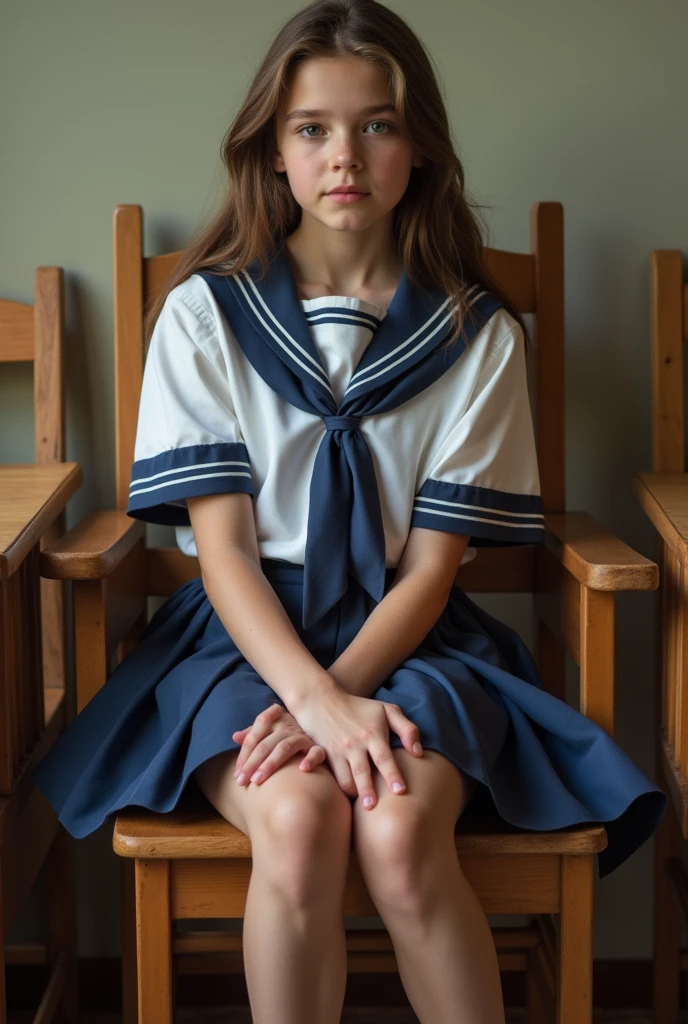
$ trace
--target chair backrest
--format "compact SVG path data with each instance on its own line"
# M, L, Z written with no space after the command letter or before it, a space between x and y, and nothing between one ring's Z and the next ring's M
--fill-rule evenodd
M34 304L26 304L0 298L0 362L33 362L35 463L64 462L64 293L63 270L59 267L41 267L36 269L34 279ZM64 589L61 581L40 579L43 681L48 690L64 690L66 677L64 619ZM44 545L57 539L64 531L64 517L63 513L40 542Z
M683 472L685 468L683 343L688 340L688 281L684 281L683 258L681 250L656 250L651 253L650 264L651 320L652 423L653 467L654 472Z
M42 463L64 460L64 399L63 376L64 325L63 270L58 267L40 267L35 272L34 305L0 299L0 362L33 362L34 373L35 462Z
M495 249L485 250L486 266L522 314L534 314L536 421L536 434L544 511L559 512L565 511L563 215L562 204L555 202L535 203L531 211L531 250L528 254ZM116 488L118 509L126 510L144 362L144 312L153 297L164 287L179 259L179 252L144 258L142 244L142 208L137 205L121 205L114 211L115 396L116 418ZM508 549L482 549L477 559L462 568L462 586L469 591L532 591L534 557L531 546ZM188 579L199 574L198 563L179 552L161 550L147 552L149 593L165 596Z

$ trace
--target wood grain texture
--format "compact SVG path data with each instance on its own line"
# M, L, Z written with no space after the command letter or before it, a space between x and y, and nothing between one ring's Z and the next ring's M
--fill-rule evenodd
M62 461L64 457L64 301L63 269L59 267L39 267L35 272L34 295L35 338L34 373L35 444L36 462L43 463Z
M32 305L0 299L0 362L29 362L34 360L34 311Z
M52 579L93 580L103 579L111 574L145 534L144 524L117 510L99 510L89 514L62 537L47 546L41 553L40 563L42 576Z
M559 857L555 855L503 856L491 852L462 855L462 869L487 913L521 914L526 912L555 913L559 908ZM240 917L244 915L252 862L247 858L230 860L226 858L204 859L201 863L192 859L174 858L171 862L171 908L174 918ZM343 909L344 916L370 916L376 914L376 910L365 885L356 856L351 853L344 892Z
M593 861L592 857L563 857L561 867L561 912L559 916L557 997L557 1024L579 1024L592 1021Z
M486 247L483 251L484 262L490 275L501 285L520 313L524 314L534 312L536 308L536 260L533 254L511 252Z
M75 633L75 664L77 707L77 714L81 711L103 685L109 676L109 669L107 653L107 623L105 583L100 580L76 580L73 585L73 606Z
M614 736L615 711L614 690L614 594L581 587L580 626L580 711L607 732L610 737Z
M565 388L563 208L559 202L535 203L531 213L531 246L535 260L535 329L537 372L536 388L537 398L536 433L542 500L546 512L562 512L565 508Z
M139 1009L139 1024L172 1024L173 1014L170 885L170 866L167 860L138 860L135 867L138 1001Z
M688 474L684 472L644 473L637 476L634 481L636 494L644 511L665 543L684 566L688 563Z
M586 513L567 512L558 514L546 514L545 519L548 547L561 561L565 568L585 586L593 590L606 591L643 591L656 589L659 581L659 573L656 563L636 552L625 543L608 532Z
M679 472L685 469L684 432L683 359L684 322L682 253L678 250L656 250L650 254L650 298L652 409L652 467L654 472Z
M59 514L81 484L83 474L80 466L75 463L68 462L42 465L0 465L0 579L6 579L12 574Z
M231 859L251 858L251 845L248 837L220 815L199 795L192 790L182 797L176 809L164 814L153 813L141 808L128 808L117 816L113 839L113 848L120 856L173 859L192 857L202 859L225 857ZM468 810L456 827L456 843L458 853L579 854L605 849L607 843L605 829L600 826L584 826L562 831L535 833L510 826L496 815L481 811L479 815Z
M118 509L125 511L127 506L131 467L133 460L140 393L142 384L144 351L143 338L142 211L140 205L117 206L113 216L113 235L115 334L115 377L116 501Z

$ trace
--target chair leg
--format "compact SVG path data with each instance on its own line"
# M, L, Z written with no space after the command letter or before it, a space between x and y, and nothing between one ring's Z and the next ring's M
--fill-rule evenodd
M67 1024L75 1024L78 1018L77 934L76 883L74 841L62 826L58 826L58 830L46 860L46 877L48 908L48 962L52 966L60 954L66 954L67 978L60 1002L63 1016Z
M672 861L681 861L681 833L673 803L670 799L669 805L655 837L655 855L654 859L655 889L653 980L653 1024L677 1024L679 1012L681 923L679 910L670 878L669 868Z
M135 863L132 858L121 857L121 953L122 975L121 983L122 997L122 1024L137 1024L138 1016L136 933Z
M4 940L5 942L4 926L3 887L2 875L0 870L0 932L2 936L2 942L0 942L0 1024L7 1024L6 988L5 971Z
M553 1024L554 1019L551 1010L551 998L545 994L546 983L542 971L536 950L531 950L528 959L528 966L526 972L526 1018L527 1024Z
M557 947L557 1024L592 1024L592 958L593 924L593 856L561 856L561 895Z
M135 860L135 870L138 1002L139 1011L138 1024L172 1024L173 1011L170 885L170 862L166 860Z

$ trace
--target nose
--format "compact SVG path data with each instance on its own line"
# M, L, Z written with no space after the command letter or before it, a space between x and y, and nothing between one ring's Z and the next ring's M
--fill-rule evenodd
M358 145L350 133L345 132L333 135L332 140L332 145L330 157L330 167L334 169L346 167L360 167L362 162Z

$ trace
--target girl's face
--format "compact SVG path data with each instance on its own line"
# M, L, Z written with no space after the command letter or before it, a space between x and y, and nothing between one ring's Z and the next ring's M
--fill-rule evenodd
M303 211L333 230L357 231L367 228L392 211L402 197L408 185L411 168L423 164L410 140L401 136L386 79L380 68L360 57L309 58L299 66L276 114L277 149L273 159L274 170L285 171L292 193ZM353 201L337 199L327 193L340 185L353 185L364 193Z

